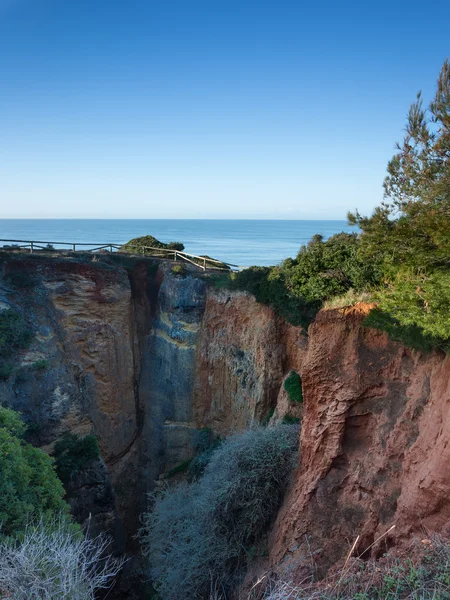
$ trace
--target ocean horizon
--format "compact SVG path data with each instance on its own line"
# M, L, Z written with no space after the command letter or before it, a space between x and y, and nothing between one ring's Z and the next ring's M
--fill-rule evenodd
M320 234L326 239L340 231L351 232L358 230L342 220L223 219L0 219L0 239L50 242L79 243L96 245L103 244L123 244L133 238L145 235L151 235L163 242L177 241L184 243L186 252L201 255L206 254L214 258L245 267L253 265L262 266L276 265L288 257L295 257L302 245L307 244L314 234Z

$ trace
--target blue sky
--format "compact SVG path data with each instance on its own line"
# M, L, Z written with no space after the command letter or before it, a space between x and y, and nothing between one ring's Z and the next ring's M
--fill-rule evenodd
M311 2L210 0L0 0L0 217L181 218L260 218L339 219L356 206L366 213L382 200L382 181L396 141L401 139L407 110L420 88L429 99L442 62L450 53L450 1L367 1L328 0Z

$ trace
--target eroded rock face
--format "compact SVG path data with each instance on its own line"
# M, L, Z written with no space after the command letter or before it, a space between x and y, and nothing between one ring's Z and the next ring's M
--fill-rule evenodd
M351 309L322 311L309 330L309 344L302 368L304 402L305 410L300 443L301 457L293 486L279 515L271 537L271 561L276 568L299 580L316 568L323 575L329 567L344 558L354 540L359 535L358 554L368 548L394 524L395 528L369 551L375 555L413 532L426 531L450 531L450 357L438 354L424 356L388 339L387 334L362 327L362 322L369 307L362 305Z
M203 315L207 285L201 280L190 276L182 277L173 276L161 267L160 272L161 283L156 300L156 310L151 329L145 341L139 391L141 401L145 407L145 419L142 440L142 457L143 477L146 482L146 490L152 489L155 481L159 475L169 471L193 455L192 437L196 429L192 412L192 401L195 371L195 356L198 332Z
M12 376L0 384L0 402L20 411L30 428L31 441L51 453L55 442L69 432L81 435L95 432L103 459L96 468L94 478L92 464L85 473L80 472L67 488L69 502L83 500L85 512L95 515L95 528L118 533L116 509L125 524L132 509L133 490L121 489L119 485L123 469L137 477L137 454L134 449L138 431L135 385L135 362L133 320L133 303L127 271L104 263L87 263L67 258L53 259L24 257L3 262L1 285L10 308L24 316L35 337L27 351L20 354ZM79 481L93 478L86 486L92 491L75 501L75 490L80 488Z
M231 432L244 429L267 418L275 410L284 376L292 369L300 371L308 340L300 329L289 325L270 308L257 303L251 295L242 292L214 291L210 290L207 297L205 311L199 335L197 352L194 400L194 413L197 426L210 427L222 435L227 435Z

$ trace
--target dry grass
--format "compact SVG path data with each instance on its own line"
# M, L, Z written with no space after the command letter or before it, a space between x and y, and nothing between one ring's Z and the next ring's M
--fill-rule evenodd
M338 296L330 299L324 302L324 308L327 309L344 308L356 304L360 302L369 303L374 300L374 295L368 292L357 292L353 289L349 289L344 295Z
M450 541L437 536L430 540L414 540L409 549L400 555L390 553L378 561L372 560L364 561L359 558L349 559L341 570L334 573L322 582L297 585L288 581L269 581L261 597L266 600L450 600Z

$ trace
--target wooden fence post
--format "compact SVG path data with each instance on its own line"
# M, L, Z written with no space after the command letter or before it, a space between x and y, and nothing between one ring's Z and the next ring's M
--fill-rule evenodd
M204 257L203 262L204 260L203 270L206 271L206 257Z
M33 242L30 242L30 252L32 255L33 251Z

